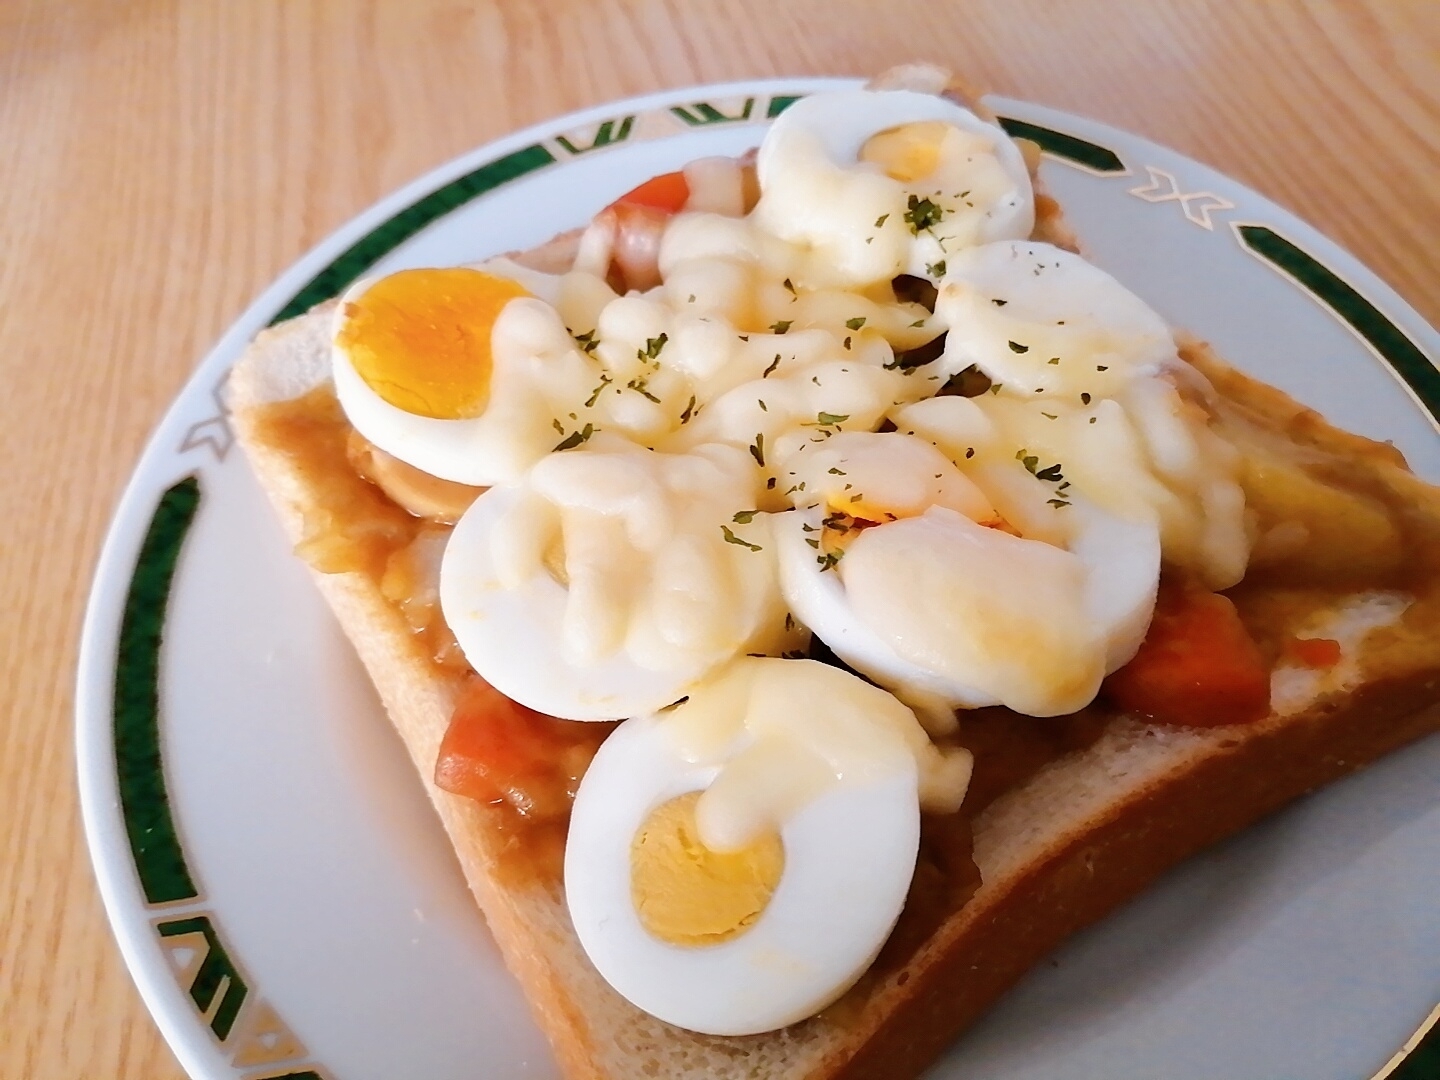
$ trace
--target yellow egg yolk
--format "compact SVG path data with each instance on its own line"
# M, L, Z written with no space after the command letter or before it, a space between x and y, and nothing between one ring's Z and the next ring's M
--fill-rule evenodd
M819 548L822 553L838 552L864 529L922 515L926 507L890 507L874 499L866 499L864 495L852 496L843 493L827 495L825 505L828 512L824 519L819 540ZM1020 532L996 512L976 523L1019 537Z
M642 925L655 937L670 944L694 947L712 945L737 937L754 924L770 901L784 870L784 851L779 835L771 832L736 852L718 852L706 847L699 838L694 812L701 793L695 791L671 800L654 810L638 831L631 845L631 898Z
M353 300L345 301L336 342L366 384L387 403L413 414L436 419L467 419L480 415L488 404L492 364L491 337L499 313L510 300L530 295L520 284L471 268L407 269L380 279Z
M923 507L911 512L889 508L876 500L867 500L862 493L856 497L843 492L829 494L826 498L826 506L829 512L828 517L842 516L861 522L873 524L884 523L923 512Z
M861 160L878 165L891 177L904 183L921 179L934 173L939 165L944 140L953 127L941 120L911 122L877 133L863 145L860 155Z
M889 523L923 511L907 512L892 510L874 500L867 501L863 495L855 497L843 492L828 494L825 501L826 512L818 538L818 548L822 555L841 554L848 543L863 530L875 525Z

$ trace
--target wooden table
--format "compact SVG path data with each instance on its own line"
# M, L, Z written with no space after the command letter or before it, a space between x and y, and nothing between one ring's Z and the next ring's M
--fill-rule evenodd
M75 793L71 714L75 645L93 562L120 490L149 432L200 356L258 291L311 245L384 193L471 146L559 112L663 87L777 74L864 74L915 56L942 60L996 91L1091 116L1177 147L1292 208L1353 251L1429 318L1440 318L1440 10L1433 0L1150 0L889 0L784 0L416 3L135 2L0 0L0 363L3 369L3 620L0 740L0 1077L33 1080L181 1077L132 985L105 923L83 842Z

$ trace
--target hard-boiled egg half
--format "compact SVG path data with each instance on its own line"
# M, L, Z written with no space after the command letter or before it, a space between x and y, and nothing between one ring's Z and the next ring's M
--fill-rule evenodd
M844 992L872 962L901 911L915 866L922 799L954 808L963 796L971 767L968 753L941 755L927 740L911 712L888 694L843 671L811 661L741 657L672 710L627 721L601 746L577 793L566 848L565 879L568 904L580 942L605 979L632 1003L662 1020L708 1034L741 1035L773 1030L812 1015Z
M775 521L784 597L796 615L842 659L913 706L934 730L953 725L952 709L1002 704L1028 715L1056 715L1077 710L1092 699L1104 675L1134 654L1153 607L1161 551L1154 521L1127 521L1074 498L1063 509L1074 512L1056 526L1061 544L1017 535L1013 525L996 511L994 501L937 449L919 437L898 433L844 433L786 463L805 486L794 493L797 510ZM1044 485L1018 466L1017 482L1034 481L1042 502Z
M412 269L356 283L342 296L334 317L332 369L337 396L350 422L369 441L408 464L443 479L482 486L514 480L558 443L554 420L576 410L594 384L599 370L579 349L555 310L510 278L472 268Z
M793 246L796 258L795 283L811 287L867 285L903 273L942 278L948 255L971 244L1029 236L1034 224L1034 194L1023 156L1004 131L948 98L909 91L852 90L813 95L791 105L775 122L758 153L757 172L762 194L753 216L762 227Z
M578 449L548 455L519 484L493 488L478 498L453 531L441 566L440 599L446 620L473 669L508 697L538 711L574 720L618 719L656 710L684 696L693 684L740 652L778 652L804 643L786 614L776 581L768 515L755 510L761 479L746 451L716 444L685 454L659 454L603 432Z

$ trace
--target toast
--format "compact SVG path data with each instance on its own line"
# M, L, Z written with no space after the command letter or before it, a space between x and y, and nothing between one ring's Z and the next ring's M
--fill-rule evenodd
M431 783L440 743L470 677L443 639L422 631L399 597L416 586L395 586L393 555L417 536L403 511L357 474L347 451L349 431L329 389L331 303L259 336L230 377L229 402L241 441L286 530L319 571L315 579L363 661L430 794L481 909L568 1077L614 1080L631 1076L839 1078L915 1076L963 1029L1061 941L1135 895L1167 868L1286 803L1440 726L1440 492L1413 477L1393 448L1338 431L1288 397L1229 368L1200 341L1181 340L1180 356L1213 387L1212 421L1246 457L1245 491L1274 528L1262 529L1249 577L1231 593L1248 627L1273 666L1274 709L1257 723L1203 729L1147 724L1101 702L1022 738L1004 709L980 710L963 728L977 769L962 817L927 820L910 901L876 963L840 1000L814 1017L770 1034L735 1037L704 1036L657 1021L620 998L590 965L570 923L552 854L564 832L518 828L514 811L453 796ZM1339 641L1342 659L1322 670L1289 661L1285 650L1302 635ZM1038 195L1036 237L1074 247L1058 206ZM576 251L572 235L518 259L546 269L564 268ZM906 69L881 84L934 88L925 69ZM1357 507L1371 539L1347 534L1345 507Z

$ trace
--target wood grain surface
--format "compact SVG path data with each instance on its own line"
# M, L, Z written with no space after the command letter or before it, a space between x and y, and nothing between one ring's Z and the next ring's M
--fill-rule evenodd
M476 144L560 112L658 88L777 74L867 74L908 58L934 59L1001 93L1062 108L1135 131L1207 162L1302 215L1364 260L1434 323L1440 314L1440 5L1431 0L1134 0L891 0L885 4L846 0L563 0L559 2L139 2L0 0L0 504L5 606L0 662L0 1078L178 1078L182 1073L144 1010L107 928L81 835L74 769L72 709L76 642L94 560L116 500L148 434L206 349L259 291L310 246L381 195Z

